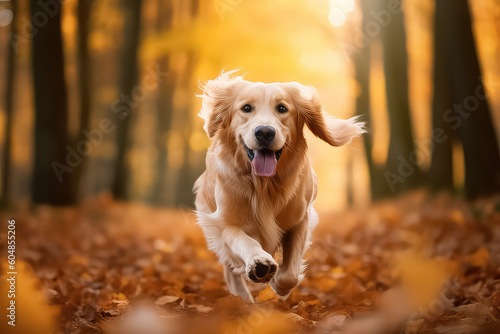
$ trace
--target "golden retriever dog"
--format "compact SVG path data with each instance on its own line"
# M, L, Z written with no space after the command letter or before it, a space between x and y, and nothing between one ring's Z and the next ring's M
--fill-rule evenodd
M215 253L224 268L224 275L229 291L249 302L254 302L245 280L270 284L275 293L286 298L304 277L304 263L303 256L310 243L310 236L318 221L318 215L312 206L317 194L318 181L307 154L307 145L303 132L304 124L318 137L333 146L345 145L365 132L363 123L357 121L356 117L345 120L335 118L324 112L315 89L295 82L285 83L271 83L249 82L229 71L203 85L201 117L205 120L204 128L212 143L206 158L206 170L195 183L197 222L202 227L209 249ZM282 260L279 265L274 258L275 253L282 249Z

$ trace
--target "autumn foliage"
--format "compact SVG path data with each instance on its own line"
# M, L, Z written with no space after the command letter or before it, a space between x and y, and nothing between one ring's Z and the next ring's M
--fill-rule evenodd
M104 195L88 201L80 207L71 209L37 208L33 214L19 213L2 214L2 223L10 216L18 221L19 259L18 333L296 333L390 333L394 332L419 333L497 333L500 316L500 210L498 198L485 199L471 204L445 196L432 198L423 193L414 193L396 201L378 203L365 210L322 215L311 249L307 252L308 265L306 278L287 300L281 300L265 285L250 285L257 303L251 305L228 293L223 279L222 268L207 250L203 236L192 213L187 211L157 209L138 204L123 204L114 202ZM6 325L2 320L2 333Z

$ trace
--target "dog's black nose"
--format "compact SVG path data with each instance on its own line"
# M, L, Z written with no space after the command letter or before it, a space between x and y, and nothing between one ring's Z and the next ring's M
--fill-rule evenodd
M274 138L276 133L274 128L270 126L258 126L255 130L255 136L259 143L265 144L269 144Z

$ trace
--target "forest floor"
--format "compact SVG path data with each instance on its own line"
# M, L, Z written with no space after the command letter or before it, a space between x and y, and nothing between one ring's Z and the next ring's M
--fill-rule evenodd
M257 303L251 305L228 293L223 279L222 268L206 247L203 235L191 212L153 208L138 204L114 203L108 196L102 195L72 209L37 208L34 213L1 213L2 254L5 254L6 226L7 218L16 220L17 319L14 333L74 333L145 334L168 333L218 334L343 333L499 333L500 305L500 198L490 198L470 203L447 196L430 197L421 191L397 199L375 204L365 210L321 214L312 245L306 256L308 263L306 278L287 300L280 300L267 285L250 285ZM10 333L6 321L2 318L1 333ZM4 311L6 294L2 290L2 307ZM7 271L2 260L2 275Z

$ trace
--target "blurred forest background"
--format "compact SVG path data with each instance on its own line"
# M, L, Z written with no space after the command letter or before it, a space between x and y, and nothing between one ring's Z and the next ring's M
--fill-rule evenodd
M6 268L7 253L16 258L18 333L257 333L261 334L318 333L472 333L497 334L500 321L500 164L499 152L500 110L500 0L402 0L350 0L0 0L0 235L0 268ZM205 168L205 153L210 144L197 115L201 106L199 82L216 78L222 70L240 69L248 81L296 81L317 87L327 112L342 119L361 114L370 132L346 147L334 148L307 133L310 154L319 179L319 194L316 204L321 219L306 257L308 266L305 278L286 301L278 298L269 287L250 285L256 305L230 295L224 283L222 268L208 249L193 213L192 184ZM7 245L7 222L16 227L16 248ZM7 293L0 293L1 309L7 310ZM9 333L13 328L2 320L0 332Z
M497 132L500 127L500 6L499 0L404 0L402 13L397 1L383 0L246 1L210 0L108 0L26 1L0 1L0 91L1 197L3 206L25 207L31 203L70 205L104 191L118 200L139 201L160 206L189 207L193 205L192 184L204 169L204 156L209 143L197 114L201 104L195 94L200 93L198 82L215 78L222 70L241 69L251 81L296 81L315 86L319 91L327 112L344 119L358 113L368 122L370 133L348 147L332 148L316 139L309 140L310 151L320 182L319 209L339 209L347 205L366 206L371 200L397 195L406 190L429 186L435 190L447 189L473 198L499 191L500 167Z

